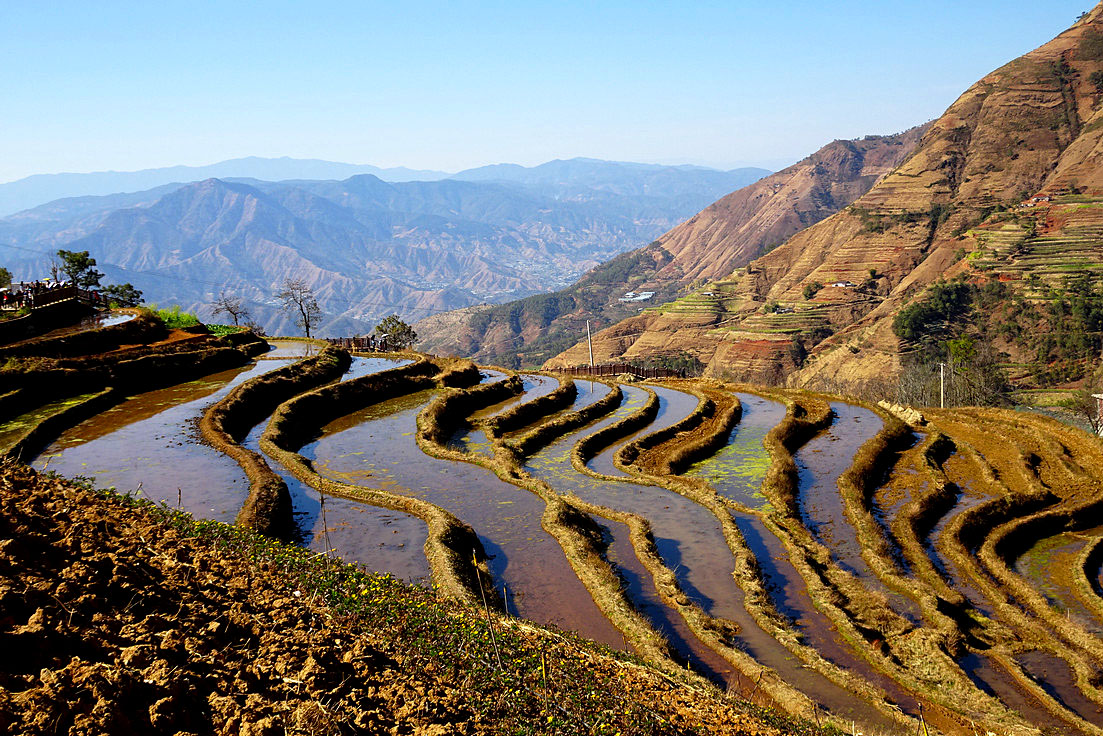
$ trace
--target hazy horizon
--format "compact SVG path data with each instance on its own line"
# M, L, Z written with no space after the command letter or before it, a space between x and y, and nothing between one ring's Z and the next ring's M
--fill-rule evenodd
M0 180L0 184L7 184L37 176L56 176L98 174L129 174L178 168L199 169L211 167L235 161L258 159L268 161L314 161L359 167L372 167L385 170L406 169L413 171L434 172L449 176L473 169L498 165L518 165L531 168L558 160L566 161L580 159L598 160L610 163L621 163L651 165L668 167L693 166L721 171L728 171L745 168L759 168L775 171L792 164L796 160L772 166L756 163L745 163L737 162L732 165L717 166L697 161L687 161L673 160L657 161L600 159L592 156L572 156L536 162L535 164L520 164L514 161L490 161L462 169L449 171L434 167L416 167L400 165L392 166L380 166L372 162L344 161L286 156L258 156L246 154L216 161L205 161L197 163L175 163L144 167L140 169L108 169L85 171L47 171L37 172L9 180Z

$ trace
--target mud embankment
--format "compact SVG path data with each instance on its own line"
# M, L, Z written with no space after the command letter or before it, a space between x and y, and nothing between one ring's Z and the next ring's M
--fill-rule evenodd
M57 438L64 431L112 406L121 399L121 392L113 388L108 388L73 402L69 403L59 410L44 417L28 429L17 439L9 445L3 455L9 458L27 461Z
M242 467L250 481L249 495L238 517L238 524L252 528L267 536L286 539L293 530L291 499L286 485L259 454L241 446L240 442L253 427L271 413L283 402L297 394L336 379L350 366L351 358L346 350L327 348L318 355L255 378L241 385L205 412L199 426L203 437L215 447L233 458Z
M496 733L618 732L649 736L674 733L755 736L814 732L809 724L790 724L772 713L753 716L734 699L700 689L561 634L509 619L490 617L506 667L496 664L484 611L438 600L430 590L410 587L218 524L200 522L38 475L25 468L3 468L0 475L0 630L8 658L0 672L0 730L5 733L156 734L303 734L316 733L476 735Z
M478 604L485 597L501 611L501 605L485 565L486 554L474 530L450 513L429 502L379 489L339 482L319 475L309 461L298 452L328 422L378 403L437 385L441 377L440 366L429 360L422 359L411 364L316 389L290 399L279 406L261 437L261 448L300 481L323 493L411 514L423 520L428 528L425 551L434 584L452 598Z
M445 442L434 440L434 435L447 439L447 434L432 431L430 425L440 406L430 415L431 405L418 416L418 444L424 452L435 457L478 465L494 473L502 480L534 494L545 503L540 525L558 544L575 574L588 592L600 613L615 626L638 654L659 668L670 671L685 672L674 660L669 644L637 609L629 598L622 577L605 556L608 543L596 521L572 502L562 497L544 480L530 475L520 464L521 454L513 444L507 444L500 439L493 441L495 450L493 459L447 447ZM580 426L612 410L620 403L621 394L618 386L604 398L576 412L568 412L534 428L517 441L530 447L558 439L575 426ZM473 398L452 400L471 409L477 408L482 402Z
M577 411L567 412L542 423L521 435L505 442L505 446L511 449L519 459L533 454L557 439L613 411L623 401L623 393L619 385L614 385L611 391L601 398Z
M521 394L524 390L522 378L515 375L503 380L484 384L461 390L452 390L435 398L418 417L418 433L419 441L424 440L434 444L443 445L453 433L469 424L468 417L477 410Z
M45 337L28 340L14 346L0 347L0 359L26 357L59 358L83 356L114 351L125 345L135 345L149 343L164 339L169 334L162 321L150 313L146 312L127 322L57 337Z
M564 377L557 388L547 394L519 404L500 414L486 419L483 423L488 439L497 439L508 433L519 430L569 406L576 398L578 391L574 381L569 377Z

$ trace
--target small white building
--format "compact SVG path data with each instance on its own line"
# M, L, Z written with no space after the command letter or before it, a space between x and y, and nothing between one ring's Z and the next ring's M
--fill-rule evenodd
M1103 417L1103 394L1096 394L1092 396L1097 400L1097 417ZM1100 435L1103 436L1103 426L1100 430Z
M648 301L653 297L655 292L649 291L633 292L631 291L624 294L618 301L624 303Z

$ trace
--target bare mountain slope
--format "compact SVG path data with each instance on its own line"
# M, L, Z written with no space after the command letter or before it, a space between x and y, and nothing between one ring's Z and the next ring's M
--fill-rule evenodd
M567 286L590 268L660 234L726 190L730 181L752 182L763 170L717 171L578 160L534 168L512 167L512 180L385 182L369 174L338 181L209 180L187 184L170 184L148 192L62 200L0 220L0 258L18 279L34 279L47 273L46 255L56 249L89 250L112 281L131 281L153 302L176 303L202 314L222 288L247 298L255 317L270 331L291 331L272 298L286 276L302 278L315 287L327 317L320 334L352 334L369 330L380 317L395 312L412 321L429 314L483 302L499 302ZM651 192L651 182L664 182L668 187Z
M994 209L1019 209L1023 198L1074 177L1098 187L1100 89L1091 76L1103 71L1103 6L1098 6L1057 39L1000 68L972 86L926 132L913 155L850 207L791 238L782 246L690 296L614 326L596 337L595 352L603 359L685 349L707 364L708 373L745 379L787 381L795 385L855 386L880 380L900 370L901 343L892 331L892 317L948 271L965 269L962 259L975 245L969 230L991 218ZM577 345L549 362L549 366L583 363L584 346Z
M584 331L587 318L599 329L638 312L641 306L675 297L687 284L725 275L809 225L821 221L865 193L879 179L900 163L913 149L926 127L918 127L894 136L871 136L853 141L834 141L795 165L733 192L663 235L658 241L599 266L566 289L496 306L485 305L429 317L416 326L425 350L464 355L488 362L513 365L538 364L573 343ZM619 301L628 292L654 292L647 302Z

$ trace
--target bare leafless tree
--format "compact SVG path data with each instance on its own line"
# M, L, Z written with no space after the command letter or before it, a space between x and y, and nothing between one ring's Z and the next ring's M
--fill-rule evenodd
M242 298L234 295L222 289L212 306L212 313L216 316L224 313L229 315L233 320L235 326L239 326L242 320L248 321L251 315Z
M1085 380L1083 387L1074 394L1069 408L1087 423L1095 434L1100 434L1103 429L1103 414L1101 410L1103 402L1098 397L1103 395L1103 373L1090 374Z
M276 296L281 301L283 311L304 331L307 338L311 338L311 329L316 327L322 316L322 311L318 304L312 288L301 278L287 278L283 283L283 288Z

